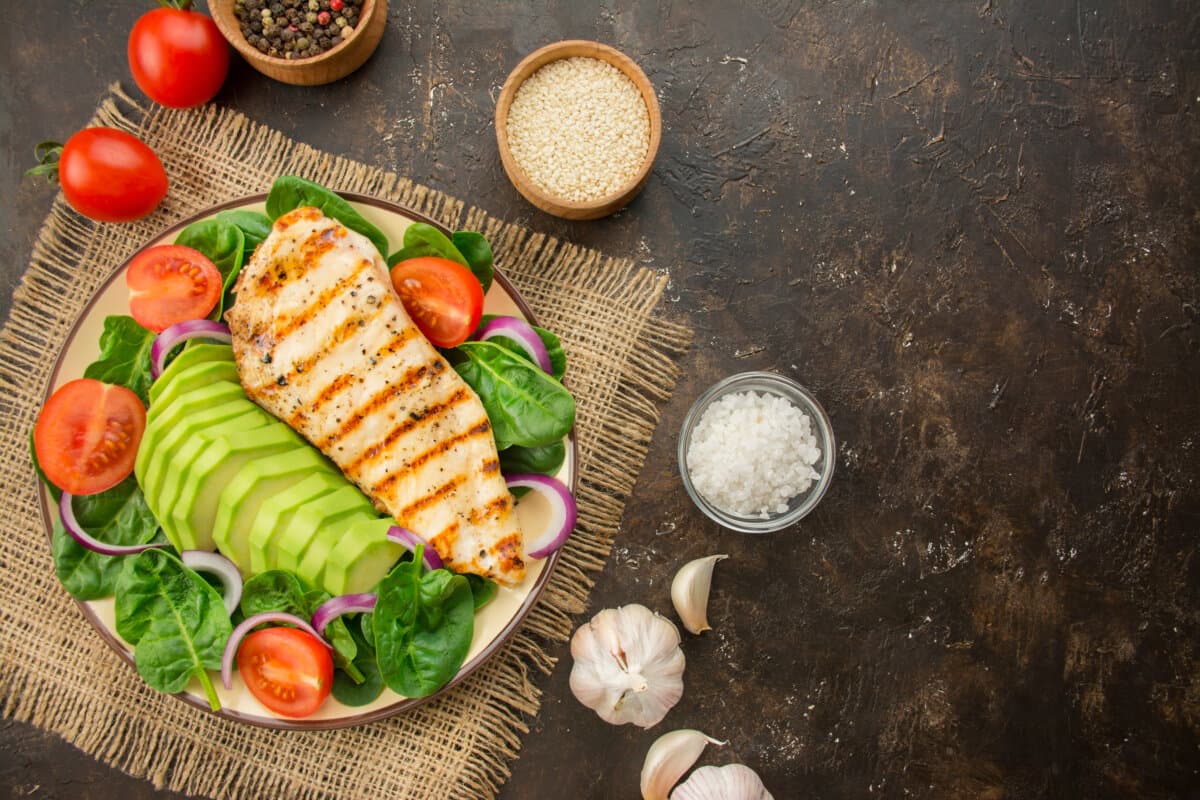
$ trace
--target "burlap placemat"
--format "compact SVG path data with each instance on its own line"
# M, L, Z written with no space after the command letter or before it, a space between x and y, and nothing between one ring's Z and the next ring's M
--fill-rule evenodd
M42 230L0 339L0 471L6 515L0 543L0 699L4 715L53 731L104 762L173 790L218 797L357 797L414 798L493 796L505 779L539 697L528 671L551 668L543 645L569 636L572 615L583 611L591 583L588 573L602 568L658 418L656 403L668 397L676 377L675 359L690 342L688 329L654 316L667 276L511 225L407 179L313 149L224 108L177 110L141 107L114 86L91 123L125 129L145 140L165 161L171 192L161 208L146 220L124 225L97 225L72 212L59 195ZM321 732L278 732L227 722L145 687L136 674L103 643L56 580L39 509L27 441L56 357L83 305L130 253L172 223L219 202L266 190L276 176L289 172L329 186L397 201L452 227L479 230L490 239L500 264L545 326L560 334L571 361L567 382L578 401L579 523L542 598L511 643L456 690L395 719L351 729Z

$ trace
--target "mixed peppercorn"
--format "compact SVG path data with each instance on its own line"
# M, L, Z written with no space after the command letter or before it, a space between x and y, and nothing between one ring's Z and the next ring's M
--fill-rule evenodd
M292 60L313 57L333 48L351 35L359 21L362 0L235 0L235 15L241 26L242 33L250 44L266 55Z

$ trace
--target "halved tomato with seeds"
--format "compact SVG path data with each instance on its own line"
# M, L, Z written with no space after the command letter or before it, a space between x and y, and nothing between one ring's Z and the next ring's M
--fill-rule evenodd
M291 627L271 627L250 633L241 644L237 654L238 669L247 688L262 704L275 713L296 718L308 716L317 710L332 690L333 666L329 648L309 633Z
M135 458L146 424L146 410L138 396L127 388L90 379L78 379L65 384L53 393L40 413L34 429L34 448L40 466L48 479L56 486L74 495L94 494L109 489L122 481L133 471Z
M146 249L131 260L126 273L126 281L130 291L130 310L134 319L145 328L155 332L161 332L176 323L205 318L215 307L223 288L222 276L214 263L198 250L180 245L161 245Z

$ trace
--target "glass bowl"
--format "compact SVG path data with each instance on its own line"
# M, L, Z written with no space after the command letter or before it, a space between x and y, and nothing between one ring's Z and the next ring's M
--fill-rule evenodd
M832 480L836 458L836 442L830 421L824 409L808 389L791 379L773 372L758 371L735 374L715 384L699 396L684 419L678 443L678 460L681 477L688 495L705 515L726 528L745 533L767 533L781 530L799 521L813 510L826 493ZM807 490L791 498L785 512L771 513L764 517L735 514L720 508L701 495L693 484L687 462L687 457L694 429L707 409L715 402L726 395L749 391L783 397L807 415L811 422L811 429L821 453L820 459L811 466L820 475Z

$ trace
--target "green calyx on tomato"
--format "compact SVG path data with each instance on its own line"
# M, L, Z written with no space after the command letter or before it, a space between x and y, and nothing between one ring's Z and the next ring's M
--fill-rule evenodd
M43 175L61 185L66 200L76 211L91 219L107 222L122 222L141 218L152 212L167 193L168 181L162 163L151 149L133 135L116 129L96 127L84 129L71 136L64 146L52 141L41 142L34 149L40 163L25 173L29 175Z
M237 654L238 669L248 690L268 709L280 715L295 718L306 717L317 710L331 691L333 682L333 664L329 648L307 632L289 627L271 627L252 632L242 642Z
M391 279L405 309L419 330L437 347L448 348L462 344L478 327L482 314L484 295L482 286L470 269L454 261L438 257L418 257L397 262L391 271Z
M53 393L42 409L34 428L34 449L40 466L49 481L64 491L77 495L96 494L117 485L132 472L136 455L146 424L146 410L140 399L127 388L88 378L69 381Z
M130 292L130 312L134 319L149 331L160 332L177 323L205 318L214 308L223 291L223 279L220 272L210 259L196 249L180 245L159 245L142 251L131 260L126 272L126 279Z
M132 75L139 88L154 101L166 106L181 108L195 106L211 100L222 86L229 68L229 46L211 18L190 8L190 1L169 3L160 1L162 7L147 12L138 19L130 33L127 52Z

